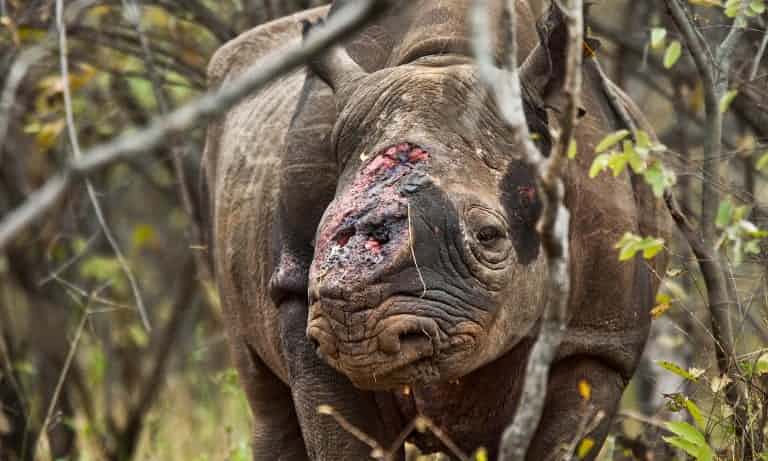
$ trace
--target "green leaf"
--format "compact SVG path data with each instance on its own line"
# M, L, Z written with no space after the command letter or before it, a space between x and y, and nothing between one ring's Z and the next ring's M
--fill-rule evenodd
M610 156L608 165L611 169L614 177L618 177L626 168L628 156L625 154L621 154L615 153Z
M93 279L101 281L107 281L119 276L121 272L121 267L119 262L116 258L110 257L94 256L84 260L80 266L80 275L85 278Z
M714 452L707 442L703 434L695 427L686 422L671 421L665 423L666 428L677 436L676 438L663 438L667 442L682 449L692 456L698 461L711 461L714 456Z
M693 400L686 398L685 403L686 408L691 416L695 424L699 429L703 430L706 428L706 424L702 415L702 412Z
M664 241L661 239L647 239L642 243L643 255L643 259L651 259L655 257L664 247Z
M741 15L742 9L742 0L727 0L725 7L725 15L731 18L735 18Z
M673 186L676 182L676 177L673 172L664 168L660 162L655 161L648 169L644 171L643 176L647 184L651 186L653 193L658 198L662 197L666 188Z
M611 148L631 134L629 130L623 129L610 134L605 137L600 141L595 149L596 153L600 154L606 151Z
M744 246L744 253L749 254L756 255L760 254L761 251L759 243L757 240L749 240Z
M715 223L717 227L723 229L731 224L732 218L734 211L734 206L730 201L726 200L721 202L719 206Z
M693 444L680 437L673 437L665 436L661 438L670 445L684 451L690 455L696 457L699 453L700 447Z
M669 69L673 67L679 59L681 55L682 51L682 46L679 41L675 40L667 47L664 57L663 63L665 68Z
M755 365L755 369L754 372L757 376L761 376L768 373L768 353L761 356L757 361Z
M156 240L156 234L155 230L151 225L145 224L140 224L134 227L132 238L134 247L140 249L150 245Z
M768 173L768 152L766 152L762 154L762 155L758 160L755 166L756 170L764 170Z
M727 112L731 104L738 94L738 90L730 90L724 94L721 98L719 106L720 108L720 112L723 113Z
M624 234L621 240L614 245L614 248L620 249L619 258L620 261L626 261L633 258L638 252L643 251L643 258L650 259L656 256L663 248L664 240L656 238L650 237L643 238L629 232Z
M589 177L594 178L606 168L609 164L611 158L611 154L600 154L594 159L589 171Z
M664 43L665 39L667 35L667 30L664 28L657 27L651 29L651 47L655 49L662 47Z
M653 144L648 133L642 130L638 130L636 133L637 143L637 147L648 149L651 149L653 146Z
M678 436L689 442L698 446L706 445L706 440L703 434L696 428L687 422L679 421L670 421L665 423L666 428Z
M655 362L655 363L663 368L668 371L687 380L694 382L698 382L698 377L691 373L674 363L667 361L660 360Z

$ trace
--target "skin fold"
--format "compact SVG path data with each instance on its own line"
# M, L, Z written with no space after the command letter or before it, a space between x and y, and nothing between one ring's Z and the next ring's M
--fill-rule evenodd
M514 416L527 358L545 301L546 266L535 229L541 207L531 170L480 81L470 55L470 36L466 19L470 1L407 1L348 42L315 59L309 67L276 80L210 124L204 157L205 183L210 205L210 242L232 353L254 415L254 458L275 460L366 460L371 449L315 410L327 404L386 447L418 413L430 417L466 453L484 445L494 455L502 431ZM623 390L637 365L648 331L650 309L666 263L664 255L619 263L614 245L625 232L667 237L668 217L647 186L627 175L587 177L597 143L608 133L623 127L604 94L596 62L588 59L584 66L583 113L577 136L580 155L565 168L566 202L572 216L570 235L572 288L568 331L551 372L544 415L528 457L532 460L546 459L577 437L584 420L600 409L608 416L588 435L601 443ZM518 4L519 48L527 118L543 152L549 151L548 130L556 118L562 73L561 24L544 28L542 45L529 7ZM329 11L321 7L256 28L220 48L209 66L210 85L222 85L273 49L300 39ZM493 2L498 59L503 59L505 20L501 1ZM445 449L434 436L416 433L411 439L425 451ZM622 94L624 104L642 129L651 130L631 101ZM588 403L579 395L578 382L587 379L593 392Z

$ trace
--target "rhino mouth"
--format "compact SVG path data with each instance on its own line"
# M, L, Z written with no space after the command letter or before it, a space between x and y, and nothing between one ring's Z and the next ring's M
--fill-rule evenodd
M329 306L321 301L310 306L310 318L307 334L315 342L318 354L333 367L348 377L357 387L375 390L391 389L402 385L425 384L458 378L468 372L463 365L476 349L480 327L470 322L463 322L453 325L443 319L437 319L423 313L413 314L423 309L412 307L417 303L424 303L424 299L398 296L371 311L354 312L340 316L328 312ZM375 321L377 316L384 316L381 320Z

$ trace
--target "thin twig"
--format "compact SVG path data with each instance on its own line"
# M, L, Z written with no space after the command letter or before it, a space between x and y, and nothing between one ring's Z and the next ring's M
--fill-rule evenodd
M563 459L568 460L575 460L577 459L574 454L580 442L589 434L596 429L606 416L604 410L598 410L594 412L590 411L581 418L579 425L579 429L569 444L567 445ZM588 407L590 405L584 405Z
M752 64L752 68L750 74L749 80L754 81L757 77L761 62L766 50L768 47L768 27L766 27L757 53Z
M377 459L383 459L385 456L384 448L373 438L360 429L329 405L320 405L317 409L317 413L332 417L341 428L358 440L371 448L371 457Z
M48 408L39 433L37 439L34 444L33 452L37 452L39 446L46 433L50 423L65 381L72 363L81 337L90 314L87 308L82 315L77 327L74 338L71 343L63 368L61 372Z
M146 331L151 331L150 322L137 280L129 266L117 241L108 225L94 187L89 178L85 178L85 182L87 193L91 202L98 222L117 259L122 271L128 280L133 294L139 316ZM59 34L60 53L60 63L66 124L75 162L83 157L80 147L74 119L69 79L67 37L64 13L63 0L56 0L56 22Z
M69 268L87 254L91 246L96 240L100 233L101 232L96 232L86 241L81 250L49 273L46 277L42 279L38 282L38 286L41 287L53 280L65 272Z
M617 414L617 416L622 418L635 420L651 426L660 429L667 431L668 429L666 428L665 421L660 420L655 418L651 418L637 412L630 410L623 409L625 410L620 410Z
M421 297L422 298L426 297L427 290L427 286L421 270L419 266L416 258L415 249L414 235L412 227L411 214L410 202L408 202L407 209L407 215L408 233L410 250L412 259L413 259L415 268L419 277L423 289Z
M183 133L207 119L223 113L247 95L261 88L274 79L299 67L312 57L358 30L376 15L384 11L391 2L383 0L352 1L327 21L326 26L318 30L302 44L288 46L273 52L253 65L241 75L220 88L210 91L194 101L157 120L144 129L121 135L112 141L92 148L83 153L82 158L69 161L65 169L51 178L39 189L31 194L22 205L8 213L0 224L0 249L6 248L10 241L49 211L76 182L86 176L92 175L112 165L151 153L154 148L166 141L168 137Z

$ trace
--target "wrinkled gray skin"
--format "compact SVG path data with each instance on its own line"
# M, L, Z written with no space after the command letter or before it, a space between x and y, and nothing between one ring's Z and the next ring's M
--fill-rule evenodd
M502 431L514 415L526 360L545 301L545 262L534 227L541 208L531 173L479 81L470 58L466 16L469 0L409 0L346 45L315 60L309 73L303 70L280 78L210 124L204 161L211 216L210 242L232 351L254 414L254 457L266 460L362 460L371 450L315 409L326 403L386 447L417 413L430 417L467 453L483 445L494 454ZM572 214L570 235L572 287L569 328L551 372L544 415L527 458L544 460L573 439L587 411L602 409L609 416L589 435L601 443L623 390L635 368L648 332L650 307L665 265L664 257L619 263L613 246L625 232L665 237L668 219L646 186L624 174L587 179L595 145L605 134L621 127L600 86L595 63L588 60L584 72L584 114L578 132L579 156L566 168L566 203ZM540 147L547 151L547 106L558 110L562 72L558 36L540 46L531 13L522 1L518 6L520 55L530 129L544 135ZM280 20L247 32L217 51L209 68L211 85L222 85L274 48L301 40L300 20L317 20L328 13L323 7ZM432 436L418 434L411 440L426 451L444 449ZM578 382L585 379L591 384L592 398L587 406L578 393ZM624 103L640 125L648 128L628 98ZM497 31L505 31L503 15L495 14Z

